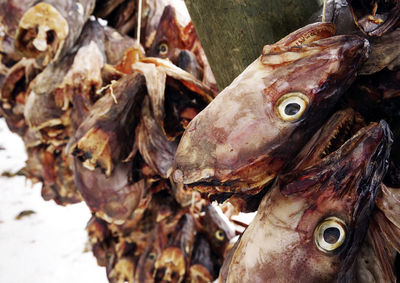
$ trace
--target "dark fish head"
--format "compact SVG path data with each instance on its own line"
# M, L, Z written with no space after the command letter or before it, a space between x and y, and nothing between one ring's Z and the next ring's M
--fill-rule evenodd
M265 46L262 55L255 61L225 89L201 112L189 124L179 144L175 158L175 169L173 176L176 182L183 183L205 192L257 192L258 188L272 180L287 161L294 157L331 111L337 100L354 78L358 67L364 60L368 51L368 42L360 37L347 35L326 37L334 32L334 26L320 23L303 28L289 35L274 45Z
M216 207L210 204L205 207L205 212L204 216L200 218L200 222L202 223L205 234L214 252L219 255L223 255L225 250L231 239L235 236L235 232L233 228L228 224L230 222L227 218L222 212L219 207Z
M257 215L242 236L231 260L227 277L227 282L245 282L250 280L258 282L272 282L277 281L292 282L295 277L297 282L325 282L340 281L346 271L351 268L356 255L364 239L382 177L386 171L391 142L391 134L386 122L382 121L363 128L337 150L328 155L315 164L306 168L288 173L280 177L261 202Z
M185 48L184 40L182 37L182 28L177 21L175 9L169 5L165 7L162 15L156 32L154 36L154 39L146 54L149 57L154 57L167 58L176 64L180 51Z

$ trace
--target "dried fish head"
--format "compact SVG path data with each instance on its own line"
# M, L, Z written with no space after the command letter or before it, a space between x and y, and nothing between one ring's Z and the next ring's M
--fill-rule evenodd
M391 133L386 123L382 121L363 128L337 150L310 167L282 175L261 202L257 215L242 236L233 254L228 273L226 278L226 282L240 282L248 280L265 281L278 279L287 282L309 282L341 280L352 265L366 234L370 217L373 211L376 196L379 190L382 177L385 173L391 144Z
M175 170L173 176L176 182L183 183L200 191L209 193L226 192L254 194L275 177L282 168L302 147L306 143L307 139L321 124L333 108L340 96L353 80L360 64L365 60L368 50L368 42L357 36L331 36L335 28L330 24L319 23L307 26L289 35L274 45L265 46L262 55L254 62L225 89L200 113L189 124L179 144L175 158Z

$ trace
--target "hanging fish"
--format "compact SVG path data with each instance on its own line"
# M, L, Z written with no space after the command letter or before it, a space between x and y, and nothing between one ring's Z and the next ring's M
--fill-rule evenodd
M379 124L373 123L361 129L338 149L310 166L303 167L281 176L261 202L256 217L244 233L231 255L231 260L225 262L225 274L221 274L224 282L241 282L251 280L257 282L267 282L279 279L288 282L330 282L343 280L353 268L354 260L367 232L369 220L372 214L382 178L385 173L391 144L391 133L386 123L382 120ZM329 145L330 140L326 140L323 145Z
M300 150L307 140L321 124L334 107L335 103L353 80L360 64L365 60L368 49L368 42L356 36L334 36L334 25L326 23L316 23L295 31L275 44L265 46L262 55L255 61L225 89L200 113L189 124L179 144L175 158L174 180L179 183L183 183L202 192L211 193L225 192L253 194L259 192L264 185L271 181L282 168Z

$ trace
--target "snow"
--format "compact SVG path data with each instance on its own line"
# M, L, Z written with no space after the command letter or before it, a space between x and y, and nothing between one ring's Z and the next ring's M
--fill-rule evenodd
M84 202L64 207L58 205L51 201L44 201L40 195L41 184L33 185L22 176L16 177L0 177L0 282L11 283L30 282L51 283L56 282L60 283L67 282L93 282L97 283L108 282L104 267L99 267L91 251L85 251L87 244L86 224L90 217L90 212ZM11 133L6 126L4 119L0 119L0 174L4 172L16 172L23 167L26 156L22 140L16 135ZM33 210L33 214L23 217L17 221L15 217L23 210Z

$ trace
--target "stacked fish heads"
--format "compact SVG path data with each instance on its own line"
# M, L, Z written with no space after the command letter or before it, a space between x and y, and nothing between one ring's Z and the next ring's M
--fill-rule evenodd
M274 178L277 174L296 154L327 117L342 94L353 80L360 65L365 60L368 50L368 42L360 37L347 35L333 36L335 29L333 25L328 23L316 23L295 31L275 44L265 46L262 55L255 61L225 89L198 115L190 123L179 144L175 158L175 169L173 176L175 181L209 194L216 193L255 194Z
M353 110L346 110L335 114L315 135L300 154L300 159L305 161L285 174L281 175L261 202L256 217L242 236L223 267L221 277L224 282L241 282L249 280L257 282L341 282L353 276L355 258L367 232L369 222L380 187L382 178L386 171L392 138L387 122L373 123L362 128L342 145L338 139L356 121Z

